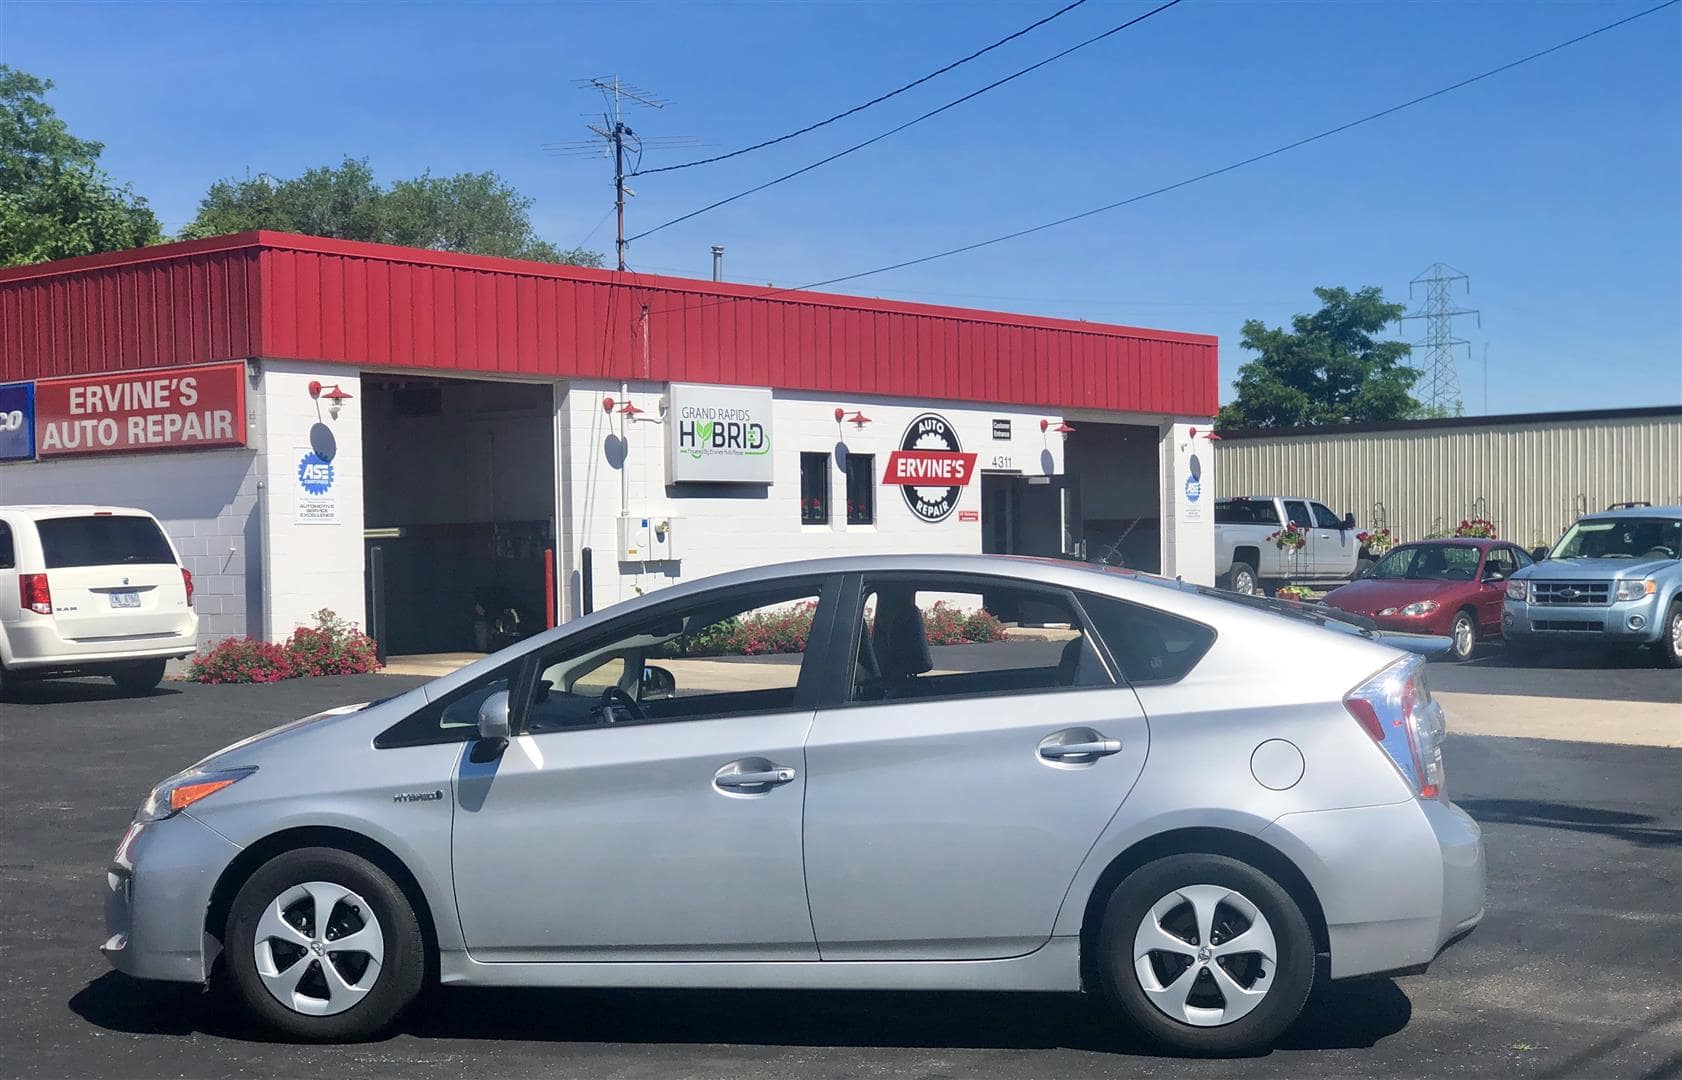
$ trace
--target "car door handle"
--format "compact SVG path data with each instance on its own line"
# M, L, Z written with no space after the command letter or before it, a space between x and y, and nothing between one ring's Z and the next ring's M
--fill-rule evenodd
M1090 741L1060 744L1042 745L1039 751L1041 756L1051 760L1065 760L1073 758L1088 757L1094 758L1112 755L1122 751L1122 740L1106 738Z
M714 783L721 788L740 789L777 786L794 781L797 772L793 767L778 766L768 769L754 771L734 772L722 771L715 776Z

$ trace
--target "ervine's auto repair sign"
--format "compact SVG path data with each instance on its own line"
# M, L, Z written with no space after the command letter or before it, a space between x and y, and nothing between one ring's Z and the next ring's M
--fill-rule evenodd
M977 453L963 452L956 431L944 417L934 413L925 413L913 420L903 435L900 448L892 452L884 469L883 484L898 485L909 508L921 520L932 523L942 521L953 512L964 488L969 485L975 470Z
M90 454L242 446L246 444L244 364L228 364L37 381L35 399L37 456L41 458Z

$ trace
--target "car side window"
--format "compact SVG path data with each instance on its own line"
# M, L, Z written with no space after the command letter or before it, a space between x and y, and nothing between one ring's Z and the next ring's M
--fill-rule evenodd
M1133 685L1172 682L1181 679L1193 669L1212 645L1216 635L1209 626L1147 606L1129 603L1106 595L1082 593L1079 598L1097 633L1126 680Z
M1483 575L1484 580L1498 580L1511 577L1518 567L1511 549L1505 548L1493 548L1486 554Z
M1309 505L1314 517L1314 525L1321 529L1342 530L1343 524L1342 519L1325 505L1316 502Z
M820 601L821 581L813 579L766 589L712 593L645 613L589 638L566 640L539 654L527 708L515 714L524 734L540 735L625 724L666 722L787 711L795 707L805 653Z
M1114 681L1090 639L1072 596L1059 590L1025 587L1004 579L950 578L928 574L867 576L863 584L861 621L855 629L856 652L850 697L852 703L940 700L1114 686Z
M10 527L6 522L0 521L0 570L6 570L15 569L16 563L14 544Z
M479 711L484 701L495 693L511 690L518 680L518 673L525 660L521 657L500 666L415 711L376 737L373 743L378 750L469 741L477 736Z
M1284 502L1284 508L1289 521L1306 529L1314 526L1306 503L1292 500Z

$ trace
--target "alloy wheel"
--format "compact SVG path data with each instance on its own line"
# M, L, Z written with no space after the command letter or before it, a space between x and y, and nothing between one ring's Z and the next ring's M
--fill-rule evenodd
M1233 591L1245 595L1254 595L1257 591L1255 579L1248 571L1240 571L1234 576L1233 585Z
M1669 633L1669 646L1673 658L1682 658L1682 610L1672 611L1670 618Z
M364 999L380 977L385 950L383 932L371 906L362 897L337 883L312 881L288 887L266 906L258 922L253 946L257 973L272 996L287 1008L306 1015L325 1016L343 1012Z
M1469 616L1462 614L1455 619L1452 629L1454 655L1459 659L1465 659L1470 657L1475 646L1475 630L1473 622Z
M1148 1000L1172 1020L1200 1027L1215 1027L1233 1023L1259 1007L1273 984L1278 951L1271 925L1253 902L1226 886L1190 884L1162 897L1147 911L1135 934L1133 955L1136 977Z

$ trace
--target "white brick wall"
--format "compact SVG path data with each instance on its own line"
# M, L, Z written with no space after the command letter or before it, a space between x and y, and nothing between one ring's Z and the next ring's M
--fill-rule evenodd
M1058 420L1057 414L1012 407L776 391L773 406L774 483L768 487L745 485L667 487L663 424L655 422L664 384L631 384L629 397L648 419L626 422L603 413L602 397L625 400L620 384L573 382L561 400L558 443L567 447L560 476L564 598L569 618L578 595L576 552L584 546L592 547L596 608L669 584L742 567L826 556L875 552L980 552L983 541L980 521L961 521L959 511L980 511L980 470L995 469L995 458L1009 458L1009 468L1030 476L1063 472L1062 435L1039 430L1040 419ZM913 516L897 488L880 484L882 470L913 418L931 410L953 423L964 450L979 453L978 474L964 490L955 512L933 525ZM675 516L674 535L683 557L679 563L617 563L616 519L622 506L618 455L608 442L626 430L626 508L660 517ZM845 478L835 454L840 443L850 452L875 455L876 524L849 527L845 521ZM802 526L799 515L799 455L803 450L831 455L831 523L826 526ZM834 419L835 407L862 411L873 421L861 429ZM994 417L1012 420L1012 439L992 440L990 423Z
M1205 437L1211 426L1207 420L1164 426L1160 458L1163 470L1163 493L1173 512L1164 516L1164 575L1182 577L1187 581L1205 585L1214 585L1214 517L1213 502L1215 497L1214 444ZM1194 471L1199 477L1196 487L1187 490ZM1197 490L1197 499L1190 498L1190 490Z
M138 507L155 515L175 545L195 584L195 606L200 617L200 644L259 631L261 616L261 553L257 454L245 449L72 458L0 466L0 503L86 503Z
M283 640L296 626L309 624L314 613L324 607L361 626L366 626L364 582L364 522L360 376L352 369L265 360L260 381L261 454L259 468L264 481L266 557L269 607L264 631L270 639ZM296 512L301 489L298 468L302 457L312 446L312 428L320 424L336 446L332 492L338 502L336 524L300 524ZM307 389L311 380L337 386L352 396L334 419L326 398L312 399Z

